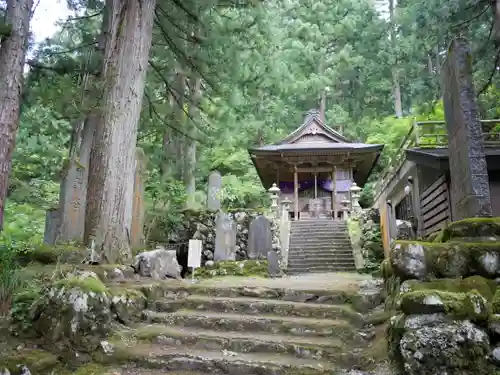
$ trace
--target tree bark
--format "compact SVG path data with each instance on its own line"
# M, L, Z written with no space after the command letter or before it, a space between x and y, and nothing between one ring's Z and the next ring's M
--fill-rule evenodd
M109 32L106 39L103 70L104 90L90 161L85 228L85 242L91 245L94 240L94 247L100 254L104 262L113 263L129 259L131 255L130 244L130 231L132 219L135 156L138 126L144 92L149 53L151 45L155 0L105 0L109 13Z
M500 0L491 0L491 5L493 12L494 20L493 18L494 26L494 40L497 47L497 48L500 47Z
M0 47L0 232L3 226L4 211L12 165L12 156L15 146L15 140L19 124L21 97L23 85L23 72L26 53L33 0L8 0L5 16L6 24L10 30L2 36Z
M186 208L192 208L195 203L196 181L195 175L196 167L196 125L193 120L197 120L199 111L198 108L201 94L200 90L201 84L199 77L191 77L191 87L189 107L188 112L190 118L187 119L189 125L187 134L190 138L186 137L185 142L185 148L186 152L185 156L184 177L184 184L185 182L187 196L186 203Z
M399 77L399 72L397 68L397 64L396 43L396 36L394 15L395 11L395 0L389 0L389 12L390 18L391 36L390 34L391 40L392 51L394 62L392 68L393 89L395 114L397 118L403 118L401 87Z

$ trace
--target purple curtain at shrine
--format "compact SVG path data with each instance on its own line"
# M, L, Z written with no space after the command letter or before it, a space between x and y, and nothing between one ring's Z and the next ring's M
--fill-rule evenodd
M333 183L331 179L324 180L317 180L318 187L326 191L332 192L333 188ZM288 193L293 193L294 189L294 182L280 182L279 187L283 193L287 194ZM299 191L307 190L314 187L314 180L304 180L299 182Z
M336 180L337 187L337 191L342 192L349 191L353 181L347 180ZM333 188L333 183L331 179L327 179L323 180L318 180L318 187L328 192L332 192ZM280 182L279 187L282 193L288 194L294 192L294 182ZM314 188L314 180L304 180L299 182L299 192L310 188Z

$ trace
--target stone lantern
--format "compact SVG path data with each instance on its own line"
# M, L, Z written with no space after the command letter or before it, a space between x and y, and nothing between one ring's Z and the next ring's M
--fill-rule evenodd
M359 205L360 191L362 190L354 181L350 189L351 195L351 209L353 213L359 213L361 210L361 206Z
M281 216L284 218L288 216L289 209L292 202L289 198L285 196L281 201L280 203L281 205Z
M343 219L347 219L349 216L349 204L351 203L348 199L344 199L341 202L342 206L342 210L344 213L343 215Z
M278 202L279 198L279 194L281 190L277 187L276 183L273 183L272 187L268 190L271 200L271 209L273 213L277 213L279 205Z

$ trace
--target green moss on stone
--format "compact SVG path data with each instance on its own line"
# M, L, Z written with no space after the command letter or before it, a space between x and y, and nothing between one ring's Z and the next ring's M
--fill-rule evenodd
M463 238L497 237L500 237L500 218L496 217L497 218L469 218L451 223L443 232L443 241L448 241Z
M489 256L500 256L500 242L493 241L473 242L452 242L439 243L412 241L395 241L391 251L391 258L395 273L402 277L406 277L406 275L402 274L393 260L398 260L404 266L406 261L400 259L405 259L404 252L410 252L410 245L418 245L422 246L425 257L427 279L431 275L438 277L461 277L472 273L472 271L483 276L490 276L487 269L483 264Z
M107 288L102 281L93 277L82 278L80 277L70 277L70 278L58 280L55 284L57 287L78 288L86 292L103 293L107 292Z
M486 301L478 291L474 290L464 293L457 293L445 291L431 290L418 290L402 294L401 302L401 309L406 315L440 312L444 312L452 316L457 319L469 319L473 321L484 321L488 319L489 311Z
M488 301L492 301L496 288L496 284L494 280L490 280L480 276L472 276L464 279L440 279L428 282L410 281L405 281L405 286L407 292L418 291L438 291L454 293L467 293L475 290Z
M500 314L500 288L499 288L497 289L496 289L495 293L491 302L492 308L492 313L495 314Z
M200 278L209 278L223 276L243 276L268 277L268 268L266 260L246 260L244 261L223 261L215 262L214 266L210 267L203 267L195 270L195 277Z

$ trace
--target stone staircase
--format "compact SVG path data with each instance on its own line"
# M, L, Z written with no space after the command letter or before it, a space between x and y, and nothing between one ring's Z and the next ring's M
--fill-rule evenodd
M316 219L310 220L292 221L291 226L290 242L289 249L287 273L290 275L307 273L337 272L342 271L348 272L356 269L346 220L339 220Z
M127 290L134 289L147 295L149 302L142 314L142 321L121 328L108 340L114 349L108 356L108 363L123 364L118 373L125 375L180 374L186 375L217 374L240 375L322 375L373 374L373 373L350 371L354 368L362 370L373 367L375 361L373 349L379 347L366 315L358 312L361 305L353 301L366 302L365 298L359 299L352 282L339 279L336 284L338 289L316 286L310 292L301 280L290 278L287 290L282 287L246 286L209 286L172 282L149 284L139 282L127 283ZM385 341L384 330L378 338ZM335 274L327 282L336 281Z

